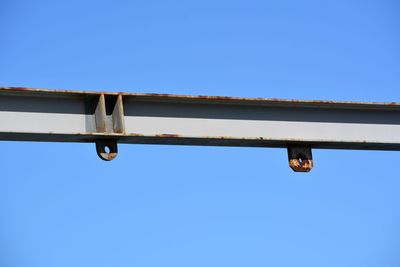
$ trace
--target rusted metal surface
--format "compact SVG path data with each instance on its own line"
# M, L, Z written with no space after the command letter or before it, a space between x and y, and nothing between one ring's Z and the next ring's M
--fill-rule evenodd
M179 138L181 137L177 134L156 134L155 137L166 138Z
M292 170L296 172L310 172L313 167L313 163L311 147L306 147L288 146L288 151L289 165Z
M0 93L11 94L14 92L18 94L20 93L33 94L62 95L62 94L69 95L79 96L83 97L103 94L106 95L118 95L130 97L135 97L138 99L146 100L182 101L197 101L215 102L219 103L223 102L227 104L231 103L235 103L255 105L269 104L270 105L281 105L300 106L321 107L332 108L330 107L341 108L354 108L377 109L400 109L400 102L368 102L346 101L316 100L302 100L292 99L270 98L254 98L223 96L209 96L199 95L195 96L191 95L164 94L154 93L138 93L116 92L76 90L52 89L18 87L0 87Z
M94 142L99 156L105 160L111 160L117 156L117 143L219 146L262 147L272 147L289 148L289 164L294 171L310 171L313 165L310 148L396 150L400 150L400 103L291 100L271 98L250 98L215 96L189 96L185 95L79 91L71 90L56 90L14 87L0 87L0 140L21 141ZM112 147L110 152L105 151L105 147Z

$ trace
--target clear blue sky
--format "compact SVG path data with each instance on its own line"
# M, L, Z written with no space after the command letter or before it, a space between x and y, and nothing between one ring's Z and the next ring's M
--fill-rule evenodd
M295 174L288 168L286 151L281 149L121 145L118 158L111 163L98 160L93 144L1 142L0 165L0 267L82 267L93 266L232 267L265 266L288 267L358 267L400 267L400 152L314 150L315 167L310 174ZM0 0L0 85L71 89L238 96L375 101L400 101L400 3L394 0L280 1L45 1Z

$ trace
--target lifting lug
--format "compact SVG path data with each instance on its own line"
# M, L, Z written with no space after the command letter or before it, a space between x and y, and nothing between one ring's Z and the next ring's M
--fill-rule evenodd
M114 140L100 140L96 141L96 151L98 155L101 159L106 161L110 161L116 158L117 156L118 151L117 142Z
M293 146L288 146L288 151L289 165L292 170L296 172L310 172L313 167L313 163L311 147Z

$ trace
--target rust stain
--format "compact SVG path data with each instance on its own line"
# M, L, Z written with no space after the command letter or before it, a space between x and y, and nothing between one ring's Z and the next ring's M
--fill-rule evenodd
M304 160L294 159L290 159L289 162L289 166L296 172L310 172L313 167L313 160L308 159Z
M199 96L195 96L202 99L206 99L223 100L242 100L246 98L237 97L221 96L211 96L197 95ZM257 99L259 98L254 98Z
M101 158L105 160L106 161L110 161L116 158L117 157L117 153L101 153Z
M127 135L124 136L137 137L142 137L146 136L143 134L135 133L131 133Z
M30 89L22 87L8 87L7 89L15 91L32 91Z
M155 137L168 138L178 138L181 136L177 134L158 134L156 135L155 136Z
M153 93L147 93L143 94L138 94L139 96L143 95L144 96L148 96L152 97L150 96L157 97L175 97L177 96L173 94L169 94ZM130 95L130 93L122 93L125 95Z

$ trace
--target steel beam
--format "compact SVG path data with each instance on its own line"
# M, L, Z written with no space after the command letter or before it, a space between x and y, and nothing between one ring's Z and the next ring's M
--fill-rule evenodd
M9 87L0 87L0 140L27 141L95 142L98 156L105 160L111 160L117 156L117 143L192 145L221 146L277 147L288 148L290 165L296 171L309 171L312 167L311 148L345 149L400 150L400 103L373 103L289 100L277 99L194 96L185 96L179 95L55 90Z

